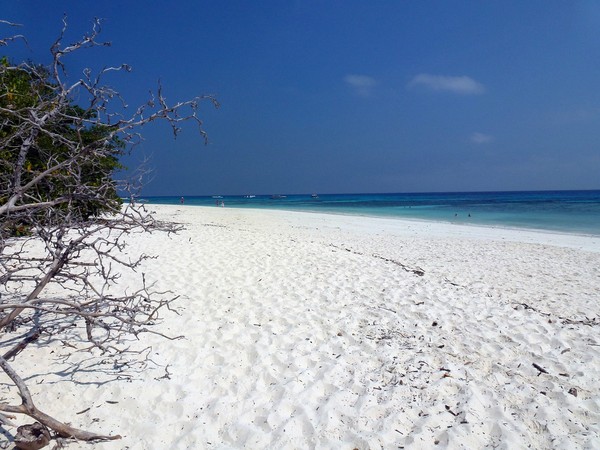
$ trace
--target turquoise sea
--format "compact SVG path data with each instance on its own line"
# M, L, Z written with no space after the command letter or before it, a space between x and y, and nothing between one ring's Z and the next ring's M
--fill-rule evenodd
M498 192L436 193L377 194L318 194L291 195L201 196L185 196L183 206L190 205L216 206L223 202L225 207L274 209L382 217L409 218L465 224L475 224L517 228L535 229L570 233L600 235L600 190L588 191L554 191ZM182 199L178 197L146 197L139 200L154 204L180 204Z

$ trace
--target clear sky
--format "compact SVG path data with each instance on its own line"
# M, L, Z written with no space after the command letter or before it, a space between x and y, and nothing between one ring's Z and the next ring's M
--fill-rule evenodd
M125 163L133 167L143 155L152 155L153 179L144 191L145 195L269 194L574 189L600 189L600 1L511 0L492 1L346 1L277 0L255 1L222 0L134 1L38 1L0 0L2 19L24 24L19 32L27 36L29 47L17 43L0 49L2 55L48 63L49 48L61 29L63 12L69 16L68 42L88 31L95 16L104 19L102 35L113 47L90 50L71 58L71 74L78 77L81 66L97 67L129 63L134 72L113 76L109 80L133 106L143 103L160 78L167 98L173 102L203 94L215 94L222 106L216 111L207 104L202 113L211 144L205 147L191 126L175 141L167 128L153 125L142 130L145 141ZM0 26L3 37L14 31Z

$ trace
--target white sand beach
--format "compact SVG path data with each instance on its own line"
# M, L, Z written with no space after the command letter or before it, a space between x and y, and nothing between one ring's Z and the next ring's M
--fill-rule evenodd
M148 333L131 343L131 349L145 350L142 364L131 355L115 364L99 353L77 353L64 360L72 350L59 341L39 342L26 348L15 367L28 380L38 407L83 429L122 435L122 439L94 445L98 449L393 449L485 449L579 449L600 448L600 237L569 235L401 220L263 210L151 205L157 216L186 226L177 236L157 233L132 235L127 250L132 256L143 252L160 256L145 262L146 279L180 296L173 312L164 311L155 331L182 339L170 340ZM123 285L139 283L139 276L122 278ZM92 448L89 444L70 443L67 449Z

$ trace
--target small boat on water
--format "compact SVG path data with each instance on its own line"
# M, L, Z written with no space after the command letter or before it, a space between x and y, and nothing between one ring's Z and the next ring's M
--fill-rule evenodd
M287 196L283 195L271 195L270 199L280 199L287 198Z
M314 193L312 195L311 193L311 198L315 199L319 198L318 194Z

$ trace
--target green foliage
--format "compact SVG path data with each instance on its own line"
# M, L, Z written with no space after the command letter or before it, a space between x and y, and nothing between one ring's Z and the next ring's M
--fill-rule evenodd
M19 200L19 204L30 202L42 203L60 199L59 203L36 214L35 218L38 222L42 216L49 224L57 217L68 217L72 220L86 220L113 211L121 205L113 177L115 171L122 168L118 160L126 146L115 133L115 128L96 120L96 110L80 108L72 99L57 98L61 93L47 69L41 66L26 64L19 66L12 65L5 57L0 62L0 207L19 189L52 167L59 167L45 176L26 192ZM29 224L27 218L20 217L17 223L11 225L13 235L24 232ZM51 112L51 118L38 130L31 119L33 115L37 117ZM23 145L34 135L33 145ZM24 160L21 153L25 146L27 150Z

